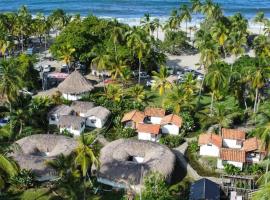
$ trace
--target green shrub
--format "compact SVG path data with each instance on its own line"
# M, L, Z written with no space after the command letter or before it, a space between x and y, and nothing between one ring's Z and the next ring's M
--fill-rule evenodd
M183 112L182 111L181 116L183 119L183 124L181 128L181 132L184 133L190 132L194 130L195 126L194 118L191 116L189 112Z
M189 148L192 153L194 153L198 151L199 150L198 141L191 141L189 144Z
M160 138L160 143L165 145L169 147L170 148L174 148L182 144L184 141L183 137L179 135L164 135L164 136Z
M117 132L118 138L128 138L136 136L135 130L131 128L122 128L119 130L118 128L119 132Z
M232 175L239 175L241 171L241 169L237 167L233 166L235 165L230 164L226 164L224 168L224 170L227 174Z
M21 190L29 188L34 186L35 181L34 180L35 178L33 173L29 170L23 169L16 175L10 178L10 184L16 188L17 189Z

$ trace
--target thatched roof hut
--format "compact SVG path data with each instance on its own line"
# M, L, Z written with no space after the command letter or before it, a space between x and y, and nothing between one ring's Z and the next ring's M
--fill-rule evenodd
M155 171L161 173L170 182L172 172L173 173L175 162L175 156L169 148L163 145L162 145L148 141L144 141L131 139L120 139L110 143L101 149L100 157L100 161L101 165L98 174L98 179L102 182L116 186L120 180L124 180L128 182L135 187L140 187L141 178L141 174L145 175L151 171Z
M90 82L82 75L81 75L79 71L76 70L70 74L63 82L58 85L58 88L61 93L66 94L80 94L88 92L94 89L94 88Z
M53 115L61 116L62 115L69 115L71 114L73 110L70 106L64 105L60 105L53 108L53 109L49 111L48 116Z
M86 113L86 117L95 116L101 120L102 121L106 121L106 120L109 116L111 112L106 108L101 106L96 106L98 107L95 107L90 110Z
M58 126L60 126L62 128L67 128L72 127L74 129L80 130L82 126L82 123L86 123L85 122L86 119L82 117L78 116L70 115L64 115L66 116L61 116L59 120Z
M56 172L50 167L46 163L46 161L53 160L57 155L61 154L67 155L71 153L75 149L77 145L77 141L71 138L61 135L41 134L36 135L32 135L21 139L15 142L18 145L14 145L14 151L11 155L14 159L19 165L21 169L25 169L32 170L35 175L37 176L37 180L41 181L53 179L56 175Z
M93 102L79 101L73 101L71 105L71 107L75 112L79 114L84 113L85 113L91 109L95 107L93 106L95 106Z

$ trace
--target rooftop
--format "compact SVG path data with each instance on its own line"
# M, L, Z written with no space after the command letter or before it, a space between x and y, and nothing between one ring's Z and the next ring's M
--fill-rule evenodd
M109 116L110 115L110 111L106 108L101 106L96 106L98 107L95 107L89 110L86 114L87 117L94 116L102 120L106 120Z
M55 114L56 115L69 115L71 114L73 110L70 106L64 105L60 105L55 107L47 114L51 115Z
M163 125L171 123L172 124L177 125L175 126L181 127L182 125L182 118L180 116L173 114L169 114L171 115L168 115L162 118L161 123Z
M133 121L137 123L142 123L145 117L144 113L136 110L133 110L125 114L121 121L121 122L132 121Z
M80 129L83 122L85 122L85 118L77 116L69 115L65 115L60 117L58 125L63 128L69 128L71 125L73 129Z
M154 117L164 117L165 115L165 110L161 108L158 108L149 107L145 108L144 114L147 116Z
M201 145L209 144L213 144L218 147L221 148L222 146L222 137L218 135L211 133L210 134L208 133L206 134L201 134L199 137L199 139L198 144Z
M222 148L220 152L220 157L222 160L226 160L231 161L240 162L244 163L246 160L245 151L236 149L224 148Z
M220 189L219 185L208 179L204 178L195 182L191 185L190 192L190 200L197 200L204 199L219 200L220 198Z
M93 108L95 106L93 102L77 101L73 101L71 105L71 108L77 113L85 113L89 110Z
M265 151L265 148L261 141L262 140L260 140L255 137L251 138L250 138L244 141L243 143L243 147L242 149L247 152L252 151Z
M138 124L137 128L137 132L146 133L157 134L155 135L159 134L160 130L160 125L152 124L140 124L142 123Z
M245 132L241 130L237 129L230 129L222 128L222 138L225 139L241 140L245 140Z

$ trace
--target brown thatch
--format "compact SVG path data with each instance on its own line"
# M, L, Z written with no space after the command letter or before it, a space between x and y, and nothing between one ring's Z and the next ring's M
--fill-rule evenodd
M49 117L51 115L55 115L59 116L64 115L68 115L72 114L73 110L70 106L64 105L60 105L55 107L48 113Z
M100 157L100 161L101 165L98 173L98 177L103 179L107 179L113 182L117 182L121 180L128 181L130 184L135 186L140 184L142 169L144 175L151 171L158 172L165 176L165 178L170 182L171 175L174 169L175 161L175 156L168 147L155 143L149 141L145 141L132 139L120 139L110 143L101 149ZM137 156L145 158L142 163L132 162L134 161L129 161L130 157L135 157Z
M59 121L58 126L62 128L67 128L72 127L74 129L80 130L82 126L82 123L85 123L86 119L82 117L78 116L70 115L66 115L64 116L60 116L60 117Z
M106 120L109 116L111 112L106 108L101 106L96 106L98 107L95 107L88 111L85 115L87 117L95 116L95 117L100 119L102 121L106 121Z
M14 145L14 151L11 155L14 159L19 165L21 169L25 169L32 170L36 175L38 180L48 180L55 177L56 173L53 169L46 164L47 161L55 159L56 156L62 153L62 154L67 155L71 153L75 149L77 145L77 141L71 138L61 135L41 134L36 135L32 135L21 139L15 142L18 145Z
M58 85L58 88L61 93L70 94L81 94L93 90L94 88L90 82L82 75L76 70L70 74L63 82Z
M95 106L93 102L77 101L73 101L71 105L71 108L77 113L85 113L91 109Z

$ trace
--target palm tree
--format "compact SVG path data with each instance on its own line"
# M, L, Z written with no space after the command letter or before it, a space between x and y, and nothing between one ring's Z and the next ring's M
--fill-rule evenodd
M169 73L167 67L161 66L163 67L161 67L159 72L153 71L152 74L153 74L152 78L153 78L155 82L152 87L152 88L156 90L157 88L159 91L159 95L162 96L163 96L163 93L164 95L166 89L170 89L172 86L171 82L166 79L169 77Z
M149 13L145 13L144 16L140 21L140 23L143 29L144 29L150 36L153 31L155 27L154 26L152 21L151 20L150 15Z
M270 122L269 122L265 123L266 124L260 126L255 130L256 136L258 136L262 142L262 145L265 146L266 149L269 149L270 147Z
M197 13L201 12L202 5L203 5L200 0L191 0L192 6L191 8L192 12Z
M259 23L260 25L259 34L261 34L261 27L265 19L265 15L264 12L261 11L257 13L254 19L255 24L256 23Z
M144 38L144 36L139 30L135 28L135 29L128 34L127 39L127 43L128 47L132 49L134 53L135 54L136 54L139 61L139 75L138 82L140 85L141 73L141 61L143 57L144 54L149 52L150 47L149 49L148 43L145 42L143 38Z
M215 10L214 4L212 0L206 0L204 4L203 4L201 8L201 12L208 18L212 17L213 16L214 8Z
M96 140L96 138L95 138L91 135L86 136L82 135L79 141L79 144L75 151L76 155L75 160L75 166L76 166L81 170L83 178L84 178L84 187L86 186L86 179L88 175L89 170L93 164L98 168L99 166L99 161L97 157L97 152L95 152L96 148L95 150L94 144ZM85 192L87 191L84 188L84 199L86 198Z
M254 48L256 56L263 58L265 58L270 57L270 40L268 36L260 35L256 37L254 41Z
M111 39L112 39L114 44L115 56L117 55L117 43L121 42L123 38L123 29L119 26L114 26L114 27L111 34Z
M167 19L166 23L164 27L164 30L168 30L168 29L172 31L175 30L177 30L179 28L180 24L180 19L178 13L176 9L173 9L171 12L171 13L168 20Z
M172 89L166 96L165 103L165 105L167 105L172 108L175 114L179 114L182 109L187 108L193 108L192 100L192 96L184 90L184 88L180 85L174 85Z
M269 183L267 184L266 184L261 187L260 188L260 189L253 193L252 194L252 200L269 200L270 188L270 183Z
M22 82L20 72L18 69L14 60L11 60L7 61L2 61L0 64L0 96L6 98L9 105L9 110L11 114L12 111L12 102L15 98L16 99L19 89L22 88ZM10 128L10 133L12 130L12 125ZM11 122L10 125L12 124Z
M58 51L59 58L63 60L67 66L68 70L69 73L70 65L70 64L73 59L73 53L75 52L75 48L73 48L70 44L66 44L62 46L61 46L59 50Z
M20 108L19 108L15 110L11 113L10 112L11 123L12 121L12 126L19 126L19 131L18 135L20 136L27 121L29 119L28 110Z
M135 102L141 103L145 99L146 93L143 86L138 84L136 84L136 85L130 88L128 94L129 92L129 94Z
M188 30L187 23L191 21L192 18L191 15L189 7L186 5L182 5L180 8L180 19L185 21L186 25L186 35L187 37Z
M113 79L115 79L119 77L121 77L122 78L124 74L123 74L125 70L127 67L126 63L125 62L125 61L117 59L112 67L111 66L110 72L112 76Z
M111 85L108 85L106 92L104 95L106 98L112 101L119 102L121 101L124 94L123 87L122 89L119 85L113 84L109 84Z
M184 81L181 85L185 92L188 96L193 96L198 90L197 80L195 79L194 78L192 73L187 73L186 75L185 73Z
M161 25L159 18L155 18L152 22L154 29L155 31L156 29L156 38L159 39L159 34L158 36L159 32L159 27L160 29Z
M263 30L265 35L268 36L270 35L270 20L266 19L264 21L264 29Z
M213 38L222 48L222 49L224 53L226 58L226 50L224 45L228 38L229 31L225 25L223 23L219 21L219 22L214 23L214 25L212 26L210 31Z
M6 177L11 177L17 174L18 170L18 168L14 162L9 158L2 153L0 153L0 191L5 188L5 183L7 183Z
M217 64L212 65L210 70L209 71L206 76L206 81L207 87L208 85L211 90L211 108L210 106L211 116L213 113L213 108L214 98L221 90L226 88L227 84L226 73L221 64L217 63Z

